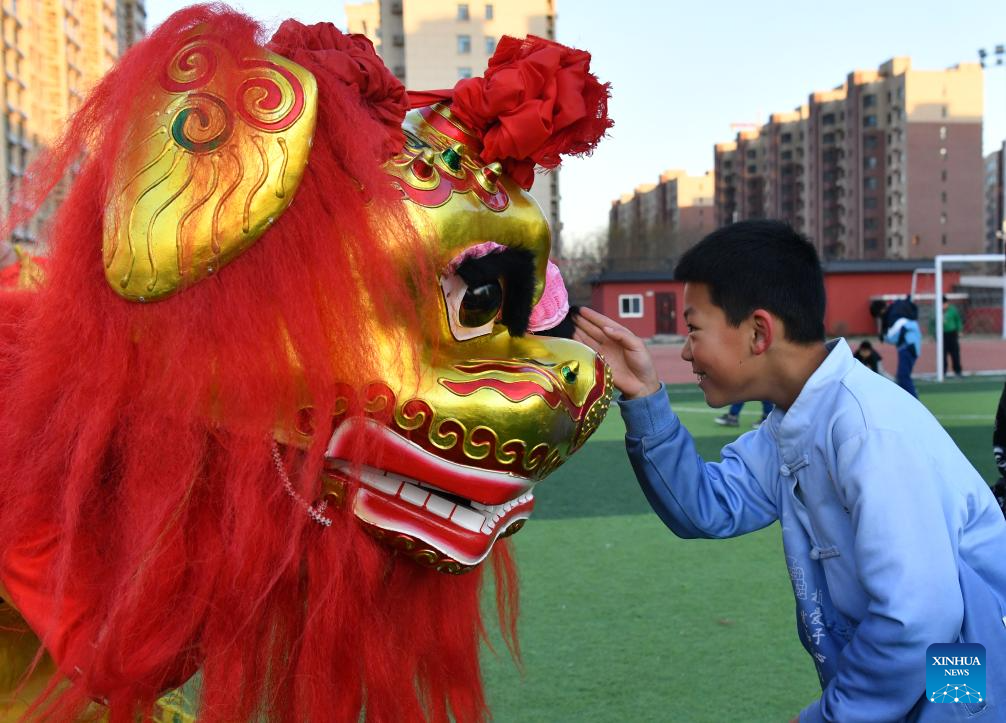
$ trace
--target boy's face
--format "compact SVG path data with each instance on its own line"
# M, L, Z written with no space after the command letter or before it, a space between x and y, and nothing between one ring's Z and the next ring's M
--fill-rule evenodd
M753 377L756 358L751 352L753 329L746 321L737 327L730 325L723 310L712 302L708 284L688 282L684 288L684 317L689 331L681 355L684 360L691 363L693 371L698 375L698 384L709 406L720 407L747 399L746 391Z

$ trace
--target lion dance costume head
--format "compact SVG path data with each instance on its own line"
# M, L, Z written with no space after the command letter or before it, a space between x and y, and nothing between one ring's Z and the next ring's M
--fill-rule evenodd
M606 88L589 71L589 55L542 39L502 39L485 77L462 81L452 90L410 96L380 62L369 42L326 25L285 22L267 43L251 19L217 7L199 6L176 14L124 57L73 118L62 142L35 171L23 204L7 223L19 223L72 166L76 178L51 227L47 279L37 291L5 291L0 302L0 361L5 386L0 405L0 577L11 660L47 677L35 689L31 678L17 692L32 717L66 719L100 703L112 721L151 713L159 696L200 672L199 720L477 721L487 715L479 674L480 592L484 562L494 570L500 622L514 647L515 575L506 537L519 529L534 505L534 486L583 444L605 413L613 389L605 364L583 345L528 332L562 318L561 278L549 268L549 229L528 193L535 166L556 167L562 155L588 153L609 126Z

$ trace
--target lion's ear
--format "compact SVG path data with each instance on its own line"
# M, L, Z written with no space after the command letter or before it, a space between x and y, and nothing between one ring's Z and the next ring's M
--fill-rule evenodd
M166 297L212 274L250 247L288 207L305 171L316 121L317 85L314 76L300 65L257 46L236 56L222 40L199 28L184 39L160 68L150 68L152 81L147 98L136 98L139 112L112 178L104 220L103 254L106 279L115 292L132 301L148 301Z

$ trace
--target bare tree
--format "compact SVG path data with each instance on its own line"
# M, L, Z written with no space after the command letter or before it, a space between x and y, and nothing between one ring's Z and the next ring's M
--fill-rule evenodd
M609 241L606 230L598 229L578 238L575 242L565 244L564 248L565 256L556 260L562 272L569 295L571 304L584 305L590 303L591 291L591 280L597 277L601 272L608 253Z

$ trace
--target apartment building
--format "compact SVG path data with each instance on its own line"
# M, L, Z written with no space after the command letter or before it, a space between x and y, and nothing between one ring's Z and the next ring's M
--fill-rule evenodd
M773 114L762 128L740 132L734 141L715 145L715 168L718 180L715 199L717 222L766 217L785 219L814 241L824 259L928 258L941 253L981 253L984 249L981 131L983 103L981 67L976 63L961 64L942 71L913 70L908 57L890 59L875 70L854 70L837 88L811 93L808 103L789 113Z
M460 79L481 75L486 68L500 38L505 35L520 37L534 35L550 39L555 39L555 0L512 0L488 2L448 2L441 0L372 0L345 6L349 32L364 34L372 40L385 63L410 90L426 90L450 88ZM549 172L538 175L531 191L549 221L553 237L552 252L555 257L561 255L561 236L559 172Z
M0 193L3 214L9 212L11 193L38 151L57 137L66 118L79 107L91 86L109 69L125 48L143 36L146 18L143 0L2 0L0 7L0 28L3 40L3 107L4 143L0 145L0 165L3 175ZM33 222L14 231L13 240L23 243L33 243L37 231L61 196L58 188L50 202Z
M624 195L613 202L609 214L609 239L607 256L609 269L626 271L668 269L682 253L716 227L717 221L713 202L716 183L714 173L709 171L700 176L691 176L681 170L669 170L661 174L658 182L637 186L633 193Z
M1006 140L1000 148L985 156L984 164L985 242L984 253L1003 253L1006 242Z

